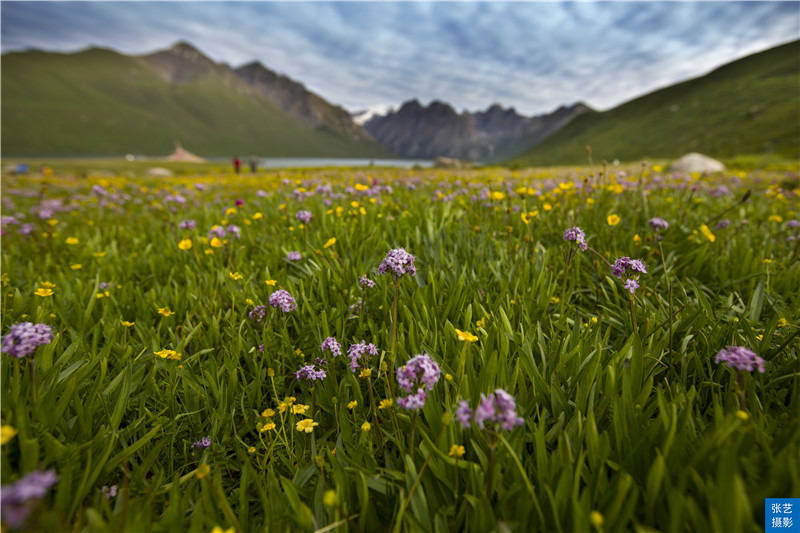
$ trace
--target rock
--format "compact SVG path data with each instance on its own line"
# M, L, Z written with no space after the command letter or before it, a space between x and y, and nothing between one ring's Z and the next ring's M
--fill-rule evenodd
M669 171L687 173L712 173L724 171L726 167L720 162L702 154L693 152L685 155L673 162L669 168Z
M446 157L439 156L435 160L433 166L436 168L461 168L461 162L457 159Z
M161 167L153 167L147 170L147 175L155 177L169 177L173 176L173 172L168 169Z

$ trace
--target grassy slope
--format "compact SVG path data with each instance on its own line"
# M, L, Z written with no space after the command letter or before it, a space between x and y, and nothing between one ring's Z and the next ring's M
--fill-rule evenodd
M591 111L577 118L551 137L509 162L518 165L586 163L586 144L592 147L594 160L629 160L641 158L675 157L690 151L697 151L717 157L769 153L796 159L800 154L800 41L796 41L730 63L704 76L659 90L604 112Z
M349 141L327 132L314 130L300 123L266 100L231 89L216 75L210 74L194 82L178 85L168 84L137 60L108 50L92 49L68 55L34 51L4 55L2 59L2 151L4 155L96 155L132 153L163 154L172 152L174 141L180 141L189 151L208 156L246 155L252 153L267 156L379 156L388 154L375 143Z

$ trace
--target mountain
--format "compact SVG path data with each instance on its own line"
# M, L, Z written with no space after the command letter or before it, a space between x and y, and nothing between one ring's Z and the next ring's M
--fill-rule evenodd
M541 165L586 163L586 145L591 146L594 161L631 160L646 158L672 158L691 152L700 152L718 158L749 154L773 154L794 159L800 158L800 41L795 41L726 64L703 76L658 90L604 112L590 111L577 118L553 135L510 161L511 165Z
M424 158L443 156L471 160L495 160L511 156L540 141L574 118L590 109L581 102L568 107L562 107L549 114L531 117L520 115L512 108L505 109L496 103L484 111L458 113L448 104L435 100L425 107L415 99L405 103L397 110L382 116L375 115L364 123L366 130L386 148L401 156Z
M38 51L13 52L2 55L2 155L114 155L133 153L154 155L171 153L177 141L189 151L205 156L248 155L302 157L382 157L390 154L377 143L340 108L332 105L286 77L276 75L264 67L256 68L251 64L236 70L224 64L215 62L190 45L181 42L166 50L143 56L128 56L108 49L94 48L67 54ZM269 73L275 77L275 84L269 84ZM268 89L273 85L284 89Z

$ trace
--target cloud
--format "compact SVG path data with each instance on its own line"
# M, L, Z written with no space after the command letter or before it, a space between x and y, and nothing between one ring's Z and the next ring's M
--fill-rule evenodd
M800 37L800 15L794 3L742 2L680 3L183 3L74 3L3 3L2 18L2 51L32 47L59 50L75 50L91 45L107 46L127 53L148 53L182 39L191 42L215 60L237 65L255 59L300 81L329 100L354 110L393 105L414 97L424 102L439 98L461 109L479 109L498 101L528 113L546 112L560 105L582 100L600 108L607 108L660 87L703 73L727 61Z

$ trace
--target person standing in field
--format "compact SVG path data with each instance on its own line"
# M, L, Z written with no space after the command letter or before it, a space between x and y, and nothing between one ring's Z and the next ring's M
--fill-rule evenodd
M238 156L235 156L233 160L233 164L236 175L240 173L241 161Z
M258 164L258 158L254 155L252 155L249 160L249 164L251 173L256 173Z

